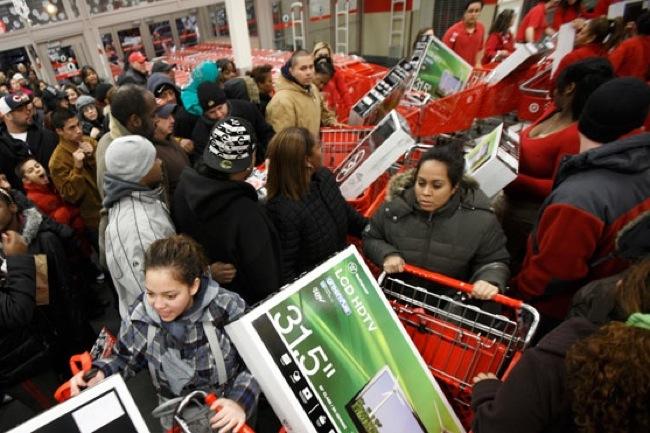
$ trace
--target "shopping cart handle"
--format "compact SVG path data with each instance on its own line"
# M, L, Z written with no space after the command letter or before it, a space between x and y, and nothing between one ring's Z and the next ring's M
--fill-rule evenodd
M466 293L472 293L473 289L473 284L467 283L447 276L424 269L412 265L406 264L404 266L404 271L415 276L441 284L445 286L453 288ZM498 303L514 309L520 309L523 305L523 301L508 297L497 293L491 300Z

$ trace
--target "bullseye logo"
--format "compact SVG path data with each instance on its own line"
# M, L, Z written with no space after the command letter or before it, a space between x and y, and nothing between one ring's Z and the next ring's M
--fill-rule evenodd
M529 111L532 113L536 113L539 111L540 107L538 103L531 103L529 106Z

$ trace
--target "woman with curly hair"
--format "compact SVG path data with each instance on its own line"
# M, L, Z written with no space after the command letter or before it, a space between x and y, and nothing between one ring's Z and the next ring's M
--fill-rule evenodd
M575 344L568 352L566 358L567 384L577 429L581 433L603 433L646 432L650 431L650 366L647 361L650 357L650 314L634 313L626 323L613 322L605 326L591 336Z
M473 433L497 432L501 433L564 432L597 433L649 431L650 416L647 409L650 393L650 367L647 363L650 353L650 320L648 300L650 285L650 257L632 266L619 286L616 302L624 317L633 317L628 322L645 328L621 329L622 322L614 322L600 329L585 317L574 317L564 322L547 335L534 347L527 350L506 380L502 382L492 374L480 373L475 379L471 405L475 415L472 428Z

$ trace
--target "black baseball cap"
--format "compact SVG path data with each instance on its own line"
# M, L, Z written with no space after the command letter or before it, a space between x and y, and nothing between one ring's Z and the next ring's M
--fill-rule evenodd
M209 167L217 171L225 173L238 173L247 169L251 164L253 160L257 141L252 125L245 119L234 117L226 117L215 124L210 134L209 140L203 155L203 162Z

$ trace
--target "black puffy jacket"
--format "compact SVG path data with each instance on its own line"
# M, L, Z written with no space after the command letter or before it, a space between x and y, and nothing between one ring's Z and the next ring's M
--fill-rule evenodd
M195 169L185 168L182 173L174 195L172 211L172 218L179 233L184 233L193 238L202 245L211 263L218 261L233 264L237 271L234 280L223 287L237 293L250 305L264 299L279 288L279 244L276 233L263 208L258 202L257 193L251 185L245 182L213 179L199 174Z
M0 388L10 386L20 382L38 372L47 358L48 347L40 336L34 320L36 307L35 302L35 264L33 256L25 255L7 257L7 275L2 278L0 292Z
M313 174L308 192L300 201L283 196L276 196L267 202L267 209L280 235L282 250L282 284L291 282L303 273L310 270L335 253L345 248L347 234L359 237L368 221L349 205L343 197L332 173L327 168L321 168Z
M458 190L444 206L432 213L420 210L415 199L413 171L394 176L391 180L386 201L373 216L363 235L364 251L368 258L381 267L386 257L393 254L400 255L407 263L465 281L485 280L503 289L509 276L509 255L506 249L506 238L495 216L491 210L488 199L471 179L463 179Z

